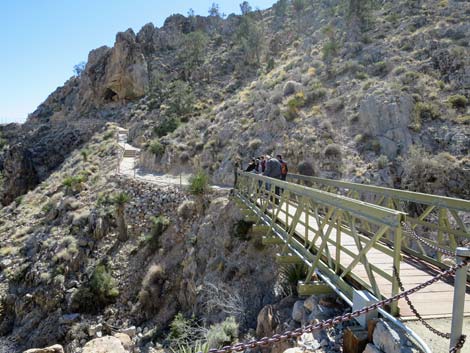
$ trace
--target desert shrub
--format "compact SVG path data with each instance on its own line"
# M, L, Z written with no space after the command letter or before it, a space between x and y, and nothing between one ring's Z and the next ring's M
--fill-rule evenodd
M465 115L463 116L458 117L454 120L459 124L468 125L470 125L470 115ZM1 179L0 181L0 186L1 184Z
M196 174L191 176L189 182L190 183L189 188L190 193L194 195L202 195L206 193L208 189L209 185L209 178L207 174L203 171L201 170L196 173Z
M341 145L340 147L338 144L332 143L332 144L327 145L323 151L323 154L326 158L339 159L342 157Z
M186 220L192 217L195 213L196 209L196 205L194 201L190 200L186 200L182 202L182 203L178 208L177 212L179 217L180 217L184 220Z
M305 281L308 273L308 267L304 264L289 264L281 267L279 274L279 283L282 294L286 296L298 294L297 287L299 281Z
M372 71L374 75L379 76L385 75L388 71L388 68L387 63L386 63L383 61L379 61L373 65Z
M404 164L405 175L403 179L403 186L408 189L413 191L434 194L448 194L451 186L450 180L457 175L456 171L457 165L455 158L447 153L441 153L435 156L428 153L423 149L414 147L410 149L409 155ZM459 189L461 194L461 184L457 183Z
M301 85L300 83L293 81L289 81L284 84L283 92L284 96L288 96L293 94L297 92L300 89Z
M423 102L419 102L415 104L412 117L412 122L410 126L413 130L418 131L421 129L422 121L429 120L434 120L439 117L440 114L438 108L434 105L430 103Z
M160 237L168 227L170 224L170 219L163 215L159 215L161 216L151 218L152 224L151 232L150 234L147 242L150 249L154 251L159 248L159 241Z
M163 137L174 131L178 128L179 124L178 120L174 117L165 117L154 129L154 133L159 137Z
M262 144L262 143L261 139L257 138L254 139L249 141L248 148L251 150L257 150Z
M323 60L328 61L329 61L334 57L337 55L339 49L339 45L337 41L335 40L331 40L324 43L322 49L322 54Z
M82 156L84 162L86 162L88 160L89 152L89 151L85 149L80 151L80 155Z
M78 253L78 242L75 238L71 236L68 236L61 240L60 249L52 259L56 262L67 262L71 261L74 256Z
M140 304L145 311L150 316L154 311L159 309L161 304L160 299L162 298L164 285L167 277L163 268L159 265L152 265L149 269L142 282L142 286L138 296Z
M409 71L405 73L405 74L401 79L402 83L408 85L413 84L417 82L420 76L419 72Z
M104 265L98 265L95 269L91 277L88 282L77 290L72 297L72 306L80 311L94 313L100 310L107 305L113 303L119 294L116 281L108 271Z
M220 348L231 343L238 338L239 326L234 317L229 317L221 323L213 325L211 325L206 335L207 344L209 348Z
M165 146L157 139L153 139L148 145L147 150L153 154L157 157L158 157L163 155L165 151Z
M233 236L238 238L242 240L248 240L249 238L248 234L250 230L254 223L248 222L242 219L238 221L234 224L232 232Z
M313 86L307 93L306 98L307 103L310 104L314 103L321 100L322 99L326 96L328 92L327 89L322 86L321 83L317 82Z
M174 348L170 347L173 353L208 353L209 349L209 348L208 344L200 341L194 341L190 344L186 345L180 345L179 344L177 348Z
M452 107L457 109L461 108L465 108L468 102L467 98L465 96L461 95L453 95L448 98L448 101Z
M106 132L103 137L104 140L108 140L114 137L115 135L114 131L108 131L110 132Z
M63 179L62 184L65 188L67 193L74 192L79 192L82 188L83 184L87 179L86 174L85 176L82 172L81 174L74 176L67 176Z
M167 337L171 347L175 352L179 352L183 346L186 349L190 348L190 352L193 352L195 342L200 342L204 339L203 330L199 325L194 317L190 318L185 318L182 313L177 313L170 324L170 331Z
M379 169L383 169L384 168L388 165L389 161L387 156L385 155L381 155L377 160L377 165Z

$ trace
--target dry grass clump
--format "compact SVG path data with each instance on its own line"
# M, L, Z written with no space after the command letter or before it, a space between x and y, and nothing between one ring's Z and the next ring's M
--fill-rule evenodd
M342 155L341 145L340 147L338 144L333 143L328 145L327 145L323 151L323 153L324 157L332 159L341 159Z
M142 287L139 293L139 302L142 307L145 311L154 312L159 308L160 303L160 299L162 295L164 284L166 280L166 275L164 270L161 265L155 264L150 267L142 282Z

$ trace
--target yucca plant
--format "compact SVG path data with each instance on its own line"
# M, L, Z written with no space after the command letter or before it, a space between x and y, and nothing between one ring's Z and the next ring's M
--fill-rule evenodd
M118 226L118 239L121 241L127 241L128 239L127 226L125 218L125 206L130 200L130 196L124 192L119 192L113 196L112 201L115 206L116 218Z
M304 264L291 264L289 265L285 265L281 267L279 275L279 283L282 290L285 295L296 295L298 294L297 290L297 286L299 281L305 281L308 273L308 267Z

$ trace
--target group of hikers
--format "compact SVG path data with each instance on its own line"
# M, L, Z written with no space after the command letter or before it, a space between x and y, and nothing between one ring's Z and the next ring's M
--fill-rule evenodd
M253 158L249 164L245 171L248 172L253 172L265 176L273 178L280 179L285 181L288 173L288 168L287 163L283 160L281 155L278 154L275 159L269 155L263 155L257 158Z
M269 155L263 155L257 158L253 158L245 170L247 172L253 172L264 176L282 180L285 181L287 177L288 171L288 167L287 163L283 160L282 156L278 154L275 159ZM279 204L279 196L282 191L280 187L275 186L275 191L276 197L273 197L275 204ZM270 183L266 183L265 187L268 192L271 188ZM260 188L263 182L259 181L259 186Z

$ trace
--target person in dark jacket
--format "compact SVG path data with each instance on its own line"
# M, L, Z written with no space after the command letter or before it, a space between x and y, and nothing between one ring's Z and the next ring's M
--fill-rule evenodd
M255 171L256 167L256 163L255 159L252 159L248 165L245 171L247 172L251 172Z
M281 179L281 163L277 159L267 155L266 158L266 168L264 173L262 174L265 176L277 179ZM280 194L280 189L277 185L275 188L275 193L278 197ZM274 200L275 204L279 204L279 198L277 197L276 196ZM269 191L271 185L267 183L265 188Z

